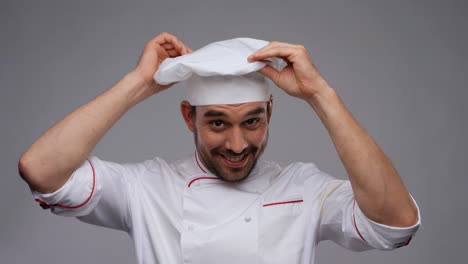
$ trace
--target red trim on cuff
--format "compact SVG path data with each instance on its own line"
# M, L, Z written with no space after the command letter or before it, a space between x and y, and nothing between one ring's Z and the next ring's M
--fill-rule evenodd
M66 209L77 209L84 206L85 205L89 202L94 193L95 189L95 183L96 181L95 176L95 172L94 167L90 161L91 160L87 160L90 165L92 169L93 175L93 181L92 190L88 198L82 203L78 205L74 206L70 206L59 204L48 204L47 202L40 200L42 199L35 198L35 201L39 203L42 206L54 207L58 207Z
M296 203L300 203L304 201L302 200L290 200L292 201L287 201L277 202L265 204L262 206L265 207L277 205L283 204Z
M409 244L413 237L409 237L409 239L405 242L402 244L396 247L398 248L409 245Z
M189 182L188 187L190 188L193 183L198 180L203 179L220 179L217 177L199 177L194 179Z
M353 200L353 220L355 228L358 234L363 241L367 242L362 235L359 230L357 226L354 212L355 208L355 200Z

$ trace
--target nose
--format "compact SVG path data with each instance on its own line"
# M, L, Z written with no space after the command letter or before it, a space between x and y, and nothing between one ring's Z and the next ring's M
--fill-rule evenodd
M240 128L234 127L231 129L231 133L229 133L225 142L225 145L226 149L233 151L235 153L239 154L243 152L248 146L248 144Z

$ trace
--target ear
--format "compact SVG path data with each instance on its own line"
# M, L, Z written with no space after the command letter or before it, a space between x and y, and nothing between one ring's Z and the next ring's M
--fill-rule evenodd
M195 120L195 116L192 116L196 114L193 110L192 112L192 107L189 102L184 100L184 101L181 102L180 107L182 116L187 126L190 131L194 132L194 128L195 126L194 122Z
M272 115L273 101L273 97L271 94L270 99L267 103L268 104L267 107L269 109L268 114L268 123L270 123L271 115Z

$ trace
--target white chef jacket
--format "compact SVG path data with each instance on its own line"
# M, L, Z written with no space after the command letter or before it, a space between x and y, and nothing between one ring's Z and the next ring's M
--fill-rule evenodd
M331 240L347 248L357 251L373 248L387 250L406 245L419 227L419 223L407 228L392 227L373 222L364 215L355 201L349 181L339 180L326 174L310 163L295 163L283 168L276 163L260 160L246 180L238 183L228 183L217 178L202 165L196 153L188 158L171 163L159 158L133 164L119 164L102 160L92 155L58 191L48 194L33 192L37 202L57 215L74 216L85 222L128 232L133 240L138 263L227 263L314 263L316 244L323 240Z

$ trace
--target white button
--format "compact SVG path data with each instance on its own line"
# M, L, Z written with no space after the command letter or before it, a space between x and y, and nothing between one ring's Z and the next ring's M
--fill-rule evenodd
M244 218L244 221L248 223L249 222L251 221L251 217L247 216Z

